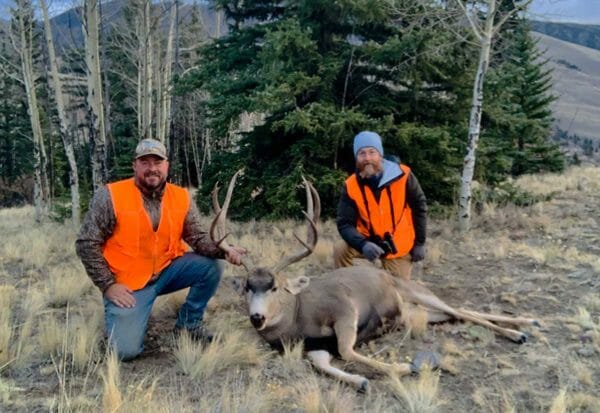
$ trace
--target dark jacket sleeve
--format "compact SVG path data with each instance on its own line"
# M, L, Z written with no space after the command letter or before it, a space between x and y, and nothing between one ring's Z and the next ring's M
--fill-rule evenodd
M357 231L357 227L358 213L358 209L355 202L350 198L344 185L342 189L337 212L336 224L341 237L353 248L360 252L362 251L362 248L367 241L366 237Z
M96 191L92 199L88 210L83 222L79 233L75 242L76 252L81 260L88 275L94 284L103 292L111 285L116 282L115 277L110 270L108 265L102 253L102 247L106 241L112 234L116 225L116 219L114 213L109 191L105 186Z
M426 197L415 175L411 172L407 180L406 197L407 203L410 207L412 211L412 215L415 232L415 245L424 245L426 241L427 217L427 208Z

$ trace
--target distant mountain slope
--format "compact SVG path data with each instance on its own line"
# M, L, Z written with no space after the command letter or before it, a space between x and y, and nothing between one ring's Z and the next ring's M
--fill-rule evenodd
M571 23L562 23L535 21L531 21L532 30L548 35L555 38L584 46L600 50L600 26L596 25L590 25Z
M74 7L52 18L51 21L54 37L59 53L66 49L73 47L79 48L83 47L84 40L82 30L81 12L80 7ZM213 7L206 3L201 3L194 5L184 4L180 5L179 14L179 23L184 25L190 22L192 11L192 7L197 7L199 11L199 17L202 22L204 37L217 37L217 15ZM123 9L126 4L124 0L116 0L101 4L102 8L103 24L105 32L112 29L115 25L122 22L123 16ZM168 2L155 5L155 13L162 13L162 19L161 28L168 31L168 13L161 11L161 7L167 7L171 4ZM222 35L227 31L227 24L222 24L220 30Z
M554 81L553 92L559 97L553 106L553 110L557 126L571 134L576 134L582 137L588 137L600 142L600 51L565 41L539 33L533 33L540 40L539 47L546 50L546 57L550 59L549 66L554 69L553 76Z

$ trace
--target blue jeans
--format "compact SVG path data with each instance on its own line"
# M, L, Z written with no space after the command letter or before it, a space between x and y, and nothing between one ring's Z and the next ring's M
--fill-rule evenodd
M145 333L153 304L157 296L173 292L190 287L186 300L179 312L175 326L188 329L199 325L202 321L204 311L209 300L216 292L224 267L222 262L193 253L189 252L177 258L166 268L162 272L156 281L140 290L132 292L137 304L132 308L121 308L105 298L104 302L105 312L105 323L109 344L116 349L118 357L122 360L129 360L134 358L142 352Z

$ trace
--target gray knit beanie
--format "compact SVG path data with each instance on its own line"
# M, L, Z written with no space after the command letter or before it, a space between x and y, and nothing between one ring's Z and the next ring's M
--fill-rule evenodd
M383 156L384 154L381 137L377 133L369 131L363 131L355 136L353 148L355 157L355 159L359 150L365 147L373 147Z

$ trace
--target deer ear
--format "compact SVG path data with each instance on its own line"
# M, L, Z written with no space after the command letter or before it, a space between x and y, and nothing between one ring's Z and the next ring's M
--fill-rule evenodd
M243 295L245 293L245 289L247 282L247 277L245 276L235 276L231 277L225 277L224 280L228 284L232 287L234 291L238 293L239 295Z
M301 276L287 280L285 288L287 291L294 295L298 294L308 286L310 282L309 278L305 276Z

